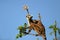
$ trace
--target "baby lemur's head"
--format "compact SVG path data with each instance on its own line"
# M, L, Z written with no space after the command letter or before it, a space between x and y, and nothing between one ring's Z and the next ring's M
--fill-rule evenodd
M33 19L31 18L34 17L29 14L26 15L27 20Z

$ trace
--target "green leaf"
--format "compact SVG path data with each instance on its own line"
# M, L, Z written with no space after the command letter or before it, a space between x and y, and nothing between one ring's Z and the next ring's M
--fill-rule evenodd
M22 33L18 36L21 37L25 35Z
M16 38L19 38L20 36L20 38L25 35L27 35L23 33L27 31L26 30L27 24L25 23L24 22L24 26L18 26L17 30L18 29L19 30L19 34L16 35Z
M54 28L55 31L59 30L57 29L59 28Z
M18 29L19 30L23 28L23 26L18 26L17 30Z
M25 36L24 32L23 34L22 32L22 36Z
M18 36L21 38L22 37L22 33Z
M17 40L20 36L20 38L25 35L22 33L21 33L16 35L16 38Z
M20 37L16 36L16 40L17 39Z
M21 34L17 34L16 37L16 39L18 39L20 35Z
M50 26L49 27L49 28L53 28L53 25L52 25Z

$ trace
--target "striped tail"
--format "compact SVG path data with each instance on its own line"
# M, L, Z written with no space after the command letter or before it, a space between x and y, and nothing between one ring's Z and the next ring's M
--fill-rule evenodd
M43 40L47 40L46 35L43 35Z

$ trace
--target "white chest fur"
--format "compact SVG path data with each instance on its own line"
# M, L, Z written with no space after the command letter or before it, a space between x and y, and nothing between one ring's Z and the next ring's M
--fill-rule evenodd
M29 19L27 17L28 26L30 26Z

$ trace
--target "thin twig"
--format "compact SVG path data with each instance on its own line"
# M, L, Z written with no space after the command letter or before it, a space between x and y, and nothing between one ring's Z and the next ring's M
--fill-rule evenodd
M38 16L41 22L41 17L39 12Z

